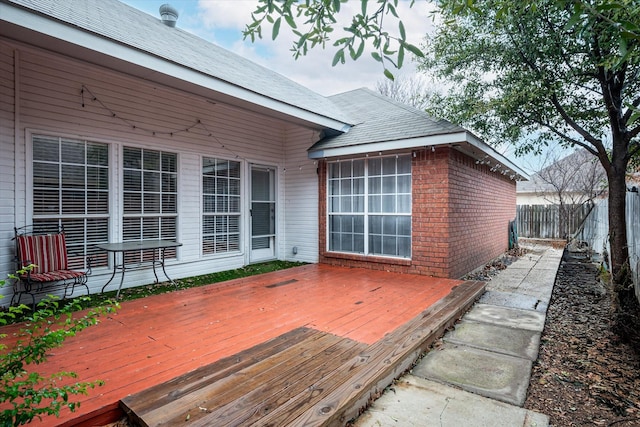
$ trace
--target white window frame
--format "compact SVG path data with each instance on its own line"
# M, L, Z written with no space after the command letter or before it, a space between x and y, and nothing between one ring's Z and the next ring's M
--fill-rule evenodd
M158 148L142 147L133 144L121 143L121 163L119 169L122 176L122 181L121 189L118 195L122 208L120 235L121 241L137 241L162 239L171 240L177 240L179 232L179 183L180 173L179 166L180 156L178 152ZM125 176L126 170L141 172L140 204L140 212L127 212L126 203L126 180ZM127 160L124 153L126 149L140 150L142 155L142 163L139 168L126 168ZM131 252L127 253L127 263L144 262L152 260L154 256L151 251L140 251L140 254ZM159 160L160 164L158 170L144 168L144 152L154 152L160 154ZM159 191L148 190L144 188L145 173L159 173ZM140 219L141 225L139 237L126 236L126 219ZM144 194L158 194L158 212L146 212L144 204ZM175 156L175 168L173 172L163 170L162 159L163 154ZM163 212L163 195L174 195L175 212ZM157 221L157 232L150 236L144 234L145 226L145 220ZM174 177L175 191L163 191L163 179L165 175ZM163 231L162 222L164 218L172 220L174 224L174 232L170 236ZM177 248L168 248L165 254L165 259L177 258ZM137 192L131 190L131 195Z
M244 168L245 166L242 161L225 157L212 155L203 155L199 157L201 162L199 177L200 175L200 186L201 208L200 216L201 222L200 232L201 236L200 241L200 247L201 255L205 257L217 257L241 254L243 245L243 214L242 216L243 202ZM207 195L216 197L221 195L214 193L205 193L204 179L205 177L203 169L204 169L205 159L227 162L232 162L237 164L239 174L237 178L231 177L237 180L238 193L231 196L238 198L238 210L233 212L229 211L225 212L207 212L205 208L205 196ZM216 251L214 242L212 251L205 251L205 239L210 236L215 236L215 224L213 235L205 232L206 217L232 217L237 218L237 224L238 228L237 232L231 232L227 229L227 233L218 233L228 236L237 235L237 247L230 250L222 251ZM230 194L222 194L226 197ZM227 242L227 248L229 248L228 240Z
M35 130L28 129L25 134L26 146L25 160L27 165L26 172L26 200L32 207L25 212L27 221L25 225L41 223L55 223L64 226L67 221L66 230L70 267L82 269L87 268L86 261L88 256L92 256L92 267L106 267L108 263L106 256L102 256L93 246L98 243L104 243L108 241L112 224L112 218L113 200L112 196L113 188L112 176L113 162L113 144L94 138L89 138L61 133ZM92 165L106 170L106 176L107 190L101 190L97 189L94 191L106 193L107 211L103 213L87 213L85 208L85 213L62 213L59 206L58 213L44 214L39 214L34 211L34 182L33 178L35 171L34 138L57 139L59 144L65 140L78 143L91 144L98 144L106 146L107 166ZM104 232L104 239L87 240L87 220L106 220L106 228ZM81 242L77 237L76 230L68 226L68 221L79 220L84 222ZM59 165L70 163L61 158L55 163ZM60 180L57 191L62 191L62 182ZM89 187L86 187L86 180L84 191L88 191ZM85 158L84 167L88 166ZM62 195L59 200L62 202Z
M334 253L354 254L369 257L384 257L398 259L411 259L412 247L411 220L412 216L412 187L411 183L412 169L408 172L398 173L397 168L397 159L402 156L407 158L411 162L410 154L395 155L360 158L327 162L326 195L326 251ZM332 178L331 168L335 165L346 162L364 161L364 172L362 176L364 180L364 187L362 195L364 205L362 211L354 211L352 207L350 212L332 212L332 197L343 197L343 194L332 194L332 182L344 180L343 176ZM408 247L405 255L401 255L402 251L399 252L397 242L395 255L386 254L382 251L373 253L370 242L373 235L370 229L372 217L404 217L408 218L409 230L408 234L386 234L380 234L382 242L385 236L391 238L408 240ZM335 250L332 244L332 219L341 216L363 216L363 251ZM391 193L370 193L370 178L383 177L393 177L396 184L395 191ZM382 160L390 158L396 158L395 174L371 175L370 166L372 160ZM372 197L383 197L387 196L395 198L394 204L395 212L385 212L373 210L371 203ZM404 181L409 180L409 187L408 192L398 192L398 177L403 177ZM408 210L398 212L399 196L403 197L405 205L408 198ZM353 185L354 178L352 174L350 180ZM350 194L353 202L353 190Z

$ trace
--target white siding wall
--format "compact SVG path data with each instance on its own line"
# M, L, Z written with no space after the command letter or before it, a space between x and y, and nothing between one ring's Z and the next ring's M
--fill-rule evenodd
M517 205L549 205L554 203L548 199L551 197L544 196L534 193L517 193Z
M286 158L285 185L286 192L285 197L286 238L282 252L287 260L307 262L318 262L318 184L317 165L315 161L308 159L306 150L317 140L317 134L298 130L287 133ZM297 247L297 254L293 254L293 247Z
M248 262L248 236L244 232L242 254L233 256L201 257L200 243L201 205L201 155L239 160L243 165L243 212L247 212L248 164L253 163L275 166L278 171L278 225L279 235L278 258L317 261L317 178L313 161L308 161L306 150L313 142L314 132L260 115L220 104L214 104L203 98L95 67L81 62L30 49L20 48L18 66L20 118L17 135L13 136L12 108L12 48L0 43L0 90L2 94L1 115L2 160L0 192L9 205L15 203L16 215L10 205L0 209L0 275L12 271L13 248L7 241L12 235L14 224L19 226L31 223L31 212L24 195L28 193L25 182L31 171L24 137L31 132L82 138L109 143L111 148L111 171L119 171L109 180L112 194L111 235L114 240L119 239L121 223L120 173L122 145L128 145L177 152L179 159L179 214L178 237L183 244L178 253L178 260L169 264L167 270L173 279L240 267ZM125 287L154 281L150 270L128 271ZM97 292L110 274L106 269L98 269L90 279L91 292ZM291 257L292 245L299 246L298 256ZM96 98L86 91L81 95L82 86L87 87ZM14 156L16 164L25 165L14 172ZM184 132L198 120L202 123ZM14 177L17 182L14 195Z
M14 98L14 53L12 48L8 45L0 42L0 76L4 76L0 80L0 267L0 279L4 279L14 266L14 247L12 242L15 213L15 178L14 111L15 107ZM0 295L9 293L7 287L0 289ZM0 305L9 303L5 300L0 300Z

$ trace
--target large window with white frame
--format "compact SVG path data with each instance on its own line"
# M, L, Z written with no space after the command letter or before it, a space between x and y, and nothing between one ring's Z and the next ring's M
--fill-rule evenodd
M202 164L202 189L203 205L202 232L202 248L203 254L219 254L240 251L240 231L241 207L240 190L241 186L240 175L241 164L237 161L208 157L204 157Z
M45 227L62 226L65 232L70 268L86 268L85 264L87 256L93 256L93 266L107 266L107 256L94 248L94 244L107 242L109 233L109 148L107 144L78 139L39 135L32 135L32 219L34 226Z
M411 258L411 157L407 155L392 156L336 161L328 164L328 250L332 251L402 258Z
M177 153L125 146L123 150L123 225L122 229L123 241L137 241L162 239L171 240L177 240L177 222L178 218ZM127 263L149 261L153 254L149 251L140 251L140 253L127 252ZM175 248L166 249L165 258L171 258L176 256Z

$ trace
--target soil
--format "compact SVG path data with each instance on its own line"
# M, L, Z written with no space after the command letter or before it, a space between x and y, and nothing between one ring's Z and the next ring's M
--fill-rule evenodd
M579 255L566 252L558 271L542 337L538 359L534 364L525 408L549 415L551 426L610 426L623 427L640 425L640 342L624 343L611 329L612 309L611 293L601 281L597 265L580 259Z

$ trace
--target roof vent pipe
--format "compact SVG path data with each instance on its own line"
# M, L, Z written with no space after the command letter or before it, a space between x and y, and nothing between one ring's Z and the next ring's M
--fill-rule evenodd
M168 4L164 4L160 6L159 10L161 17L162 22L166 25L173 28L176 24L178 17L178 12L175 8Z

